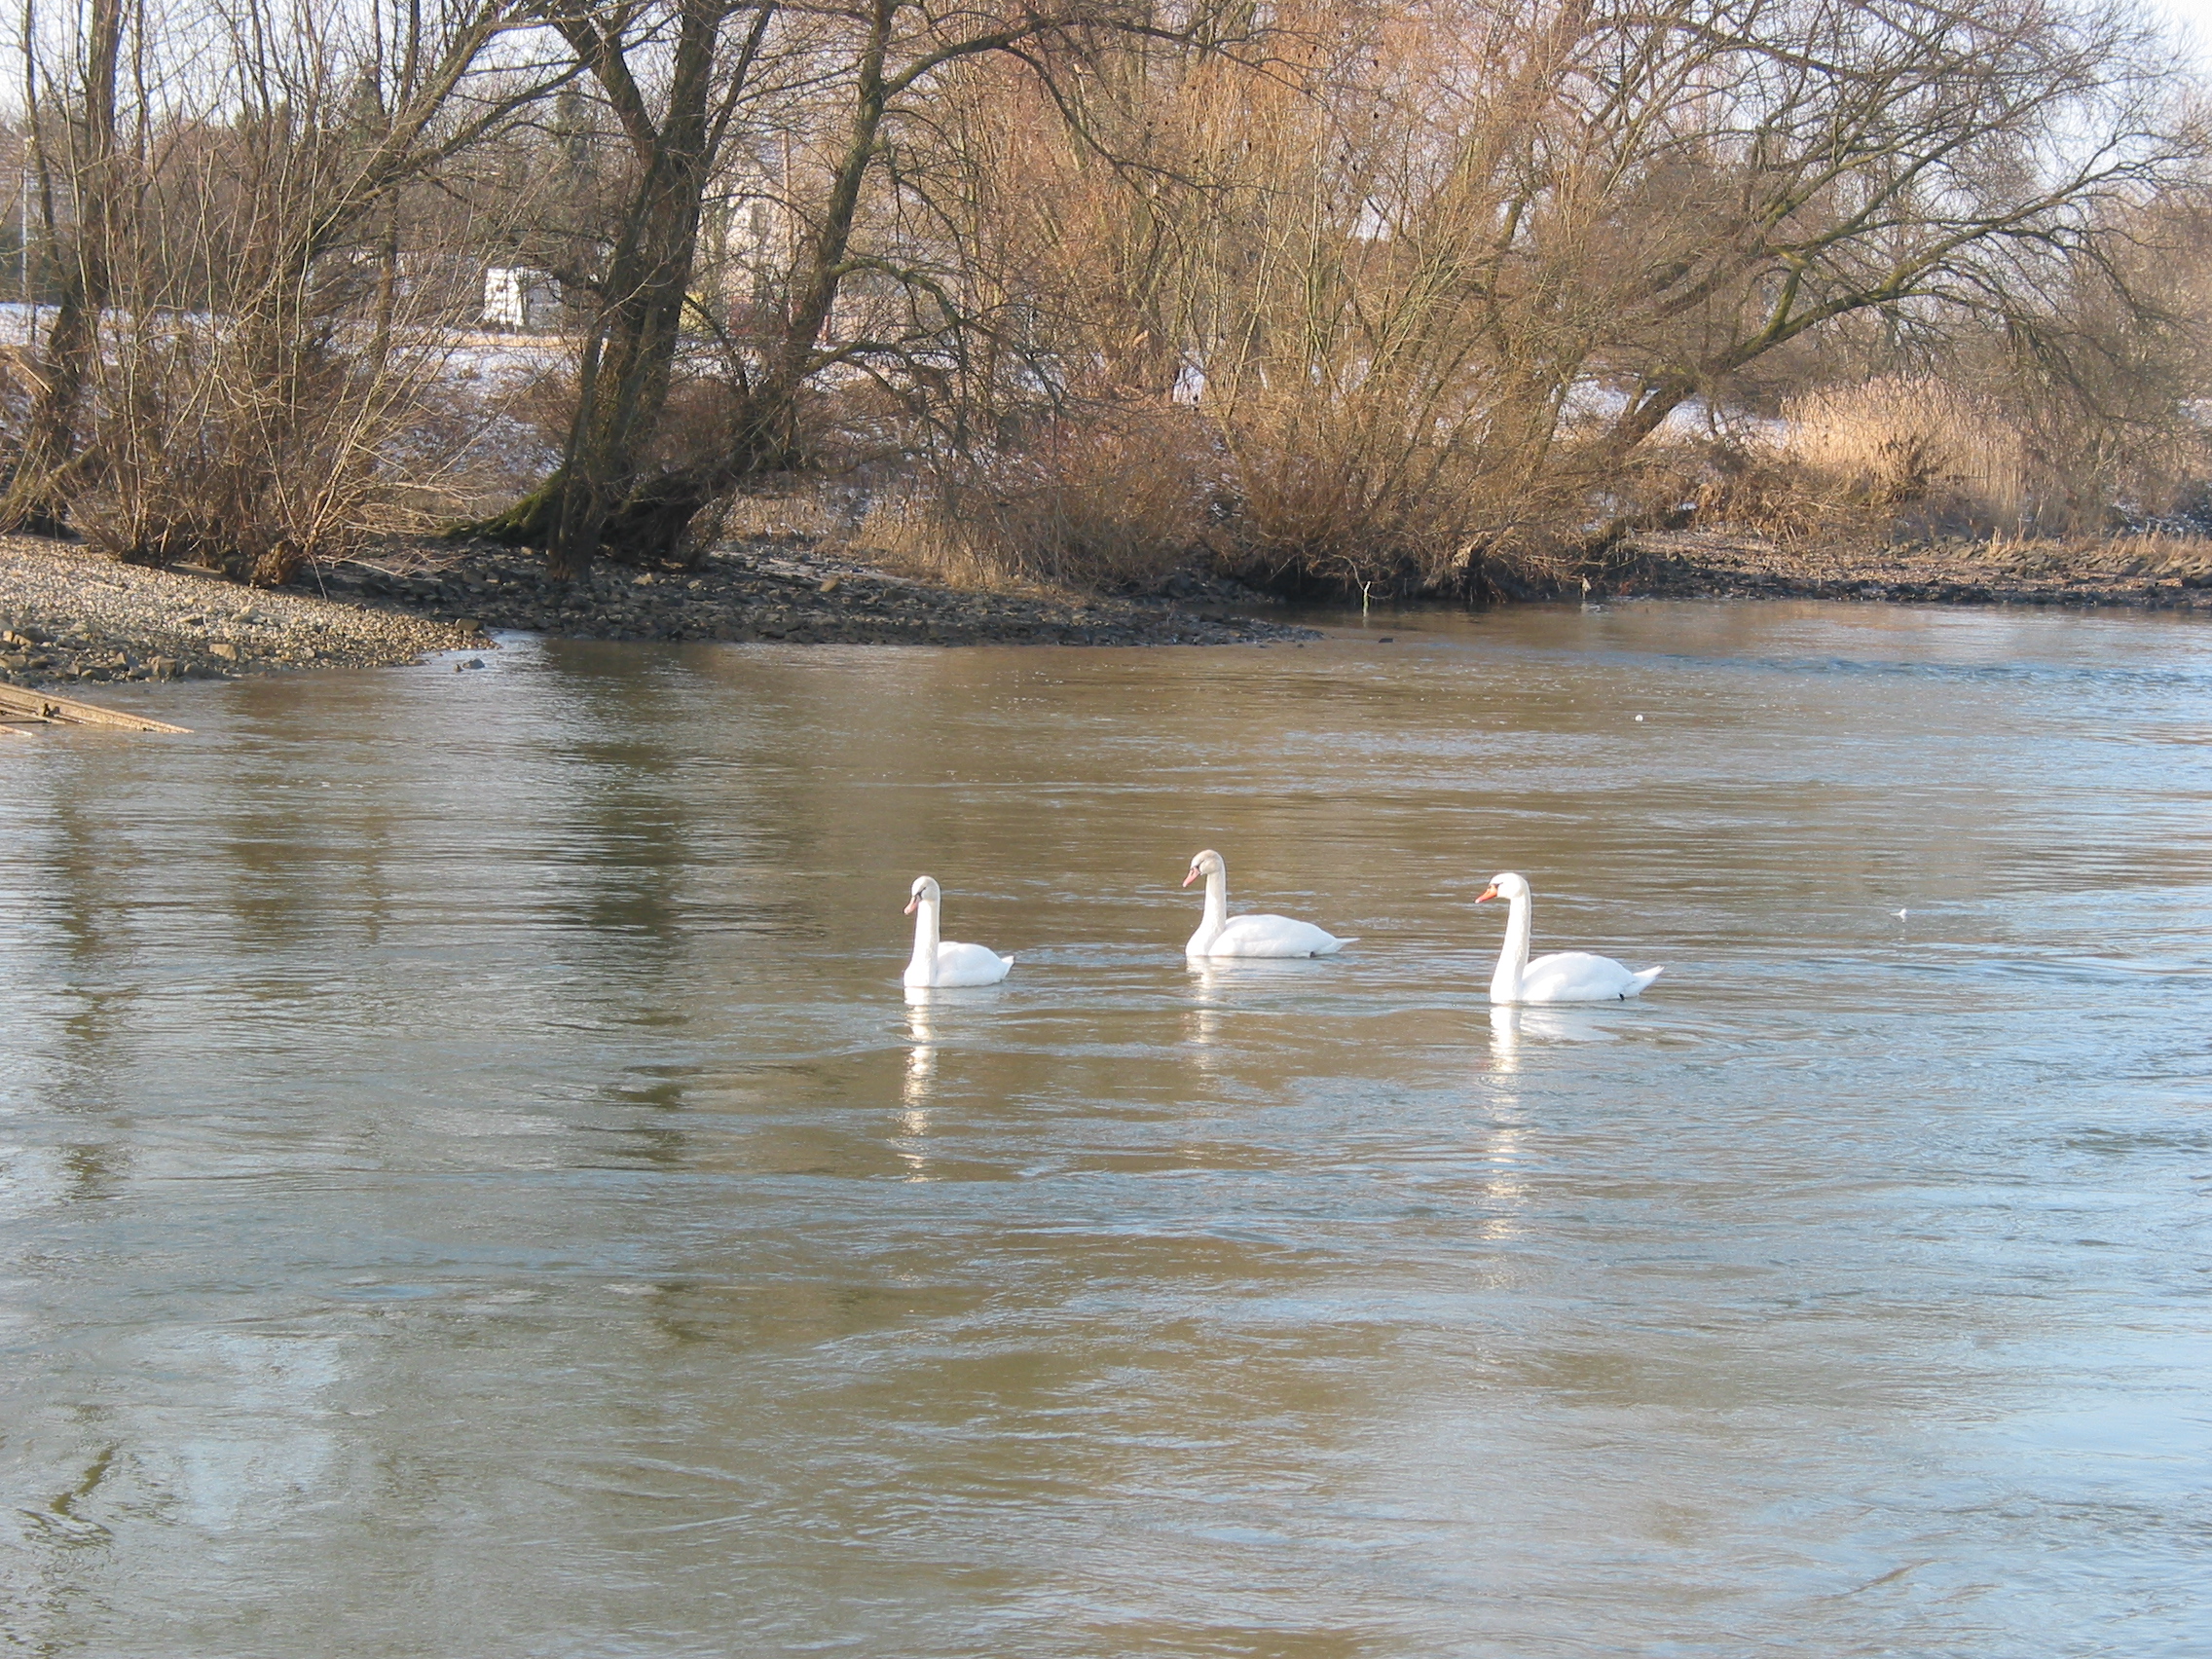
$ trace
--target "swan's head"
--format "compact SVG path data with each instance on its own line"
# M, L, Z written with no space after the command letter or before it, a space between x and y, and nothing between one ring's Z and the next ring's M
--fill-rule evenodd
M1509 902L1527 898L1530 891L1528 882L1520 874L1507 872L1494 876L1489 886L1476 900L1478 903L1496 898L1503 898Z
M1225 863L1218 851L1202 850L1193 858L1189 871L1182 885L1186 888L1195 881L1218 873L1225 873Z
M924 903L937 903L940 899L940 884L933 878L925 875L917 878L912 885L910 902L904 908L904 914L911 914Z

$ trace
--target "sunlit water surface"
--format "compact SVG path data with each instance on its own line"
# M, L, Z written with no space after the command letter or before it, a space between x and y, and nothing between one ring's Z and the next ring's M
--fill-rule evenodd
M12 1652L113 1656L1111 1655L2157 1655L2212 1652L2212 629L2171 620L1807 607L1645 605L1473 618L1383 617L1304 649L957 650L508 645L482 673L431 668L142 694L193 737L59 734L0 748L0 1626ZM1535 883L1537 946L1597 948L1668 973L1640 1004L1500 1015L1484 993L1504 918L1475 896L1508 867ZM1179 956L1198 905L1176 883L1201 845L1227 854L1234 899L1361 937L1336 960L1194 974ZM948 931L1018 955L1005 986L905 1005L903 901L917 872L945 884Z

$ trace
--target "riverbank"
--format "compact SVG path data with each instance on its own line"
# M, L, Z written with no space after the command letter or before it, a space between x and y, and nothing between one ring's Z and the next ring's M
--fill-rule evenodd
M697 571L647 572L608 565L574 585L548 581L541 555L509 549L399 543L371 558L310 568L287 588L255 590L212 576L121 565L62 542L0 535L0 681L41 686L191 678L226 678L320 667L369 667L415 662L433 652L491 647L486 630L508 629L582 639L935 645L1041 644L1118 645L1251 644L1318 638L1311 630L1227 613L1267 603L1235 585L1182 580L1168 598L1091 598L1052 592L982 593L917 582L794 542L753 542L716 553Z
M14 684L47 686L193 678L208 679L321 667L368 667L419 661L424 654L484 645L483 636L445 621L391 609L344 605L292 591L252 589L212 576L123 565L65 544L25 536L0 536L0 679Z
M1248 644L1317 639L1314 631L1233 612L1266 608L1271 601L1236 584L1178 576L1165 596L1137 598L1088 596L1049 589L991 591L952 588L907 577L820 547L805 537L757 537L718 549L696 569L649 571L605 563L571 585L549 580L541 553L484 545L455 549L427 543L394 549L387 558L342 564L302 577L302 584L348 603L397 607L439 620L585 639L944 645L989 644L1124 645Z
M1605 591L1624 598L1797 598L1922 604L2062 606L2212 610L2212 540L2154 535L2071 542L1941 540L1909 544L1839 540L1791 546L1742 533L1704 531L1640 535L1626 549L1631 558Z
M932 645L1028 644L1113 645L1260 644L1319 638L1312 630L1251 616L1271 602L1237 584L1179 576L1165 597L1103 598L1048 590L991 592L940 587L827 551L802 537L756 538L716 552L698 570L645 572L608 564L574 585L549 581L540 554L496 547L395 542L372 557L309 568L290 587L257 591L209 575L120 565L62 542L0 535L0 682L50 686L415 663L429 653L490 647L489 629L584 639ZM2212 541L2160 537L2079 543L1834 543L1796 547L1724 531L1642 535L1604 592L1621 598L1804 598L1858 602L2107 607L2212 611Z

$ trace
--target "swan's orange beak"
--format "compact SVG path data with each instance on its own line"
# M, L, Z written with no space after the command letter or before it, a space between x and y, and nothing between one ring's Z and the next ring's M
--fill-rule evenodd
M919 896L910 900L909 903L904 907L903 913L909 915L913 914L919 904Z
M1193 867L1187 874L1181 885L1186 888L1198 878L1200 873L1197 867Z
M1485 892L1479 896L1475 902L1479 903L1498 897L1497 890L1493 884L1486 888Z

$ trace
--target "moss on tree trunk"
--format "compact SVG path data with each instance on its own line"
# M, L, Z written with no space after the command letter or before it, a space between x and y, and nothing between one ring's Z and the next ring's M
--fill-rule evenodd
M717 495L716 481L695 472L665 472L640 479L625 498L607 514L600 529L598 551L621 564L648 564L682 561L685 534L694 518ZM440 533L446 539L494 541L505 545L545 549L551 546L568 482L564 473L557 471L536 489L507 508L484 518L453 524Z
M539 487L514 504L487 518L451 524L440 534L448 540L482 539L506 545L543 548L549 545L566 481L564 472L557 470Z

